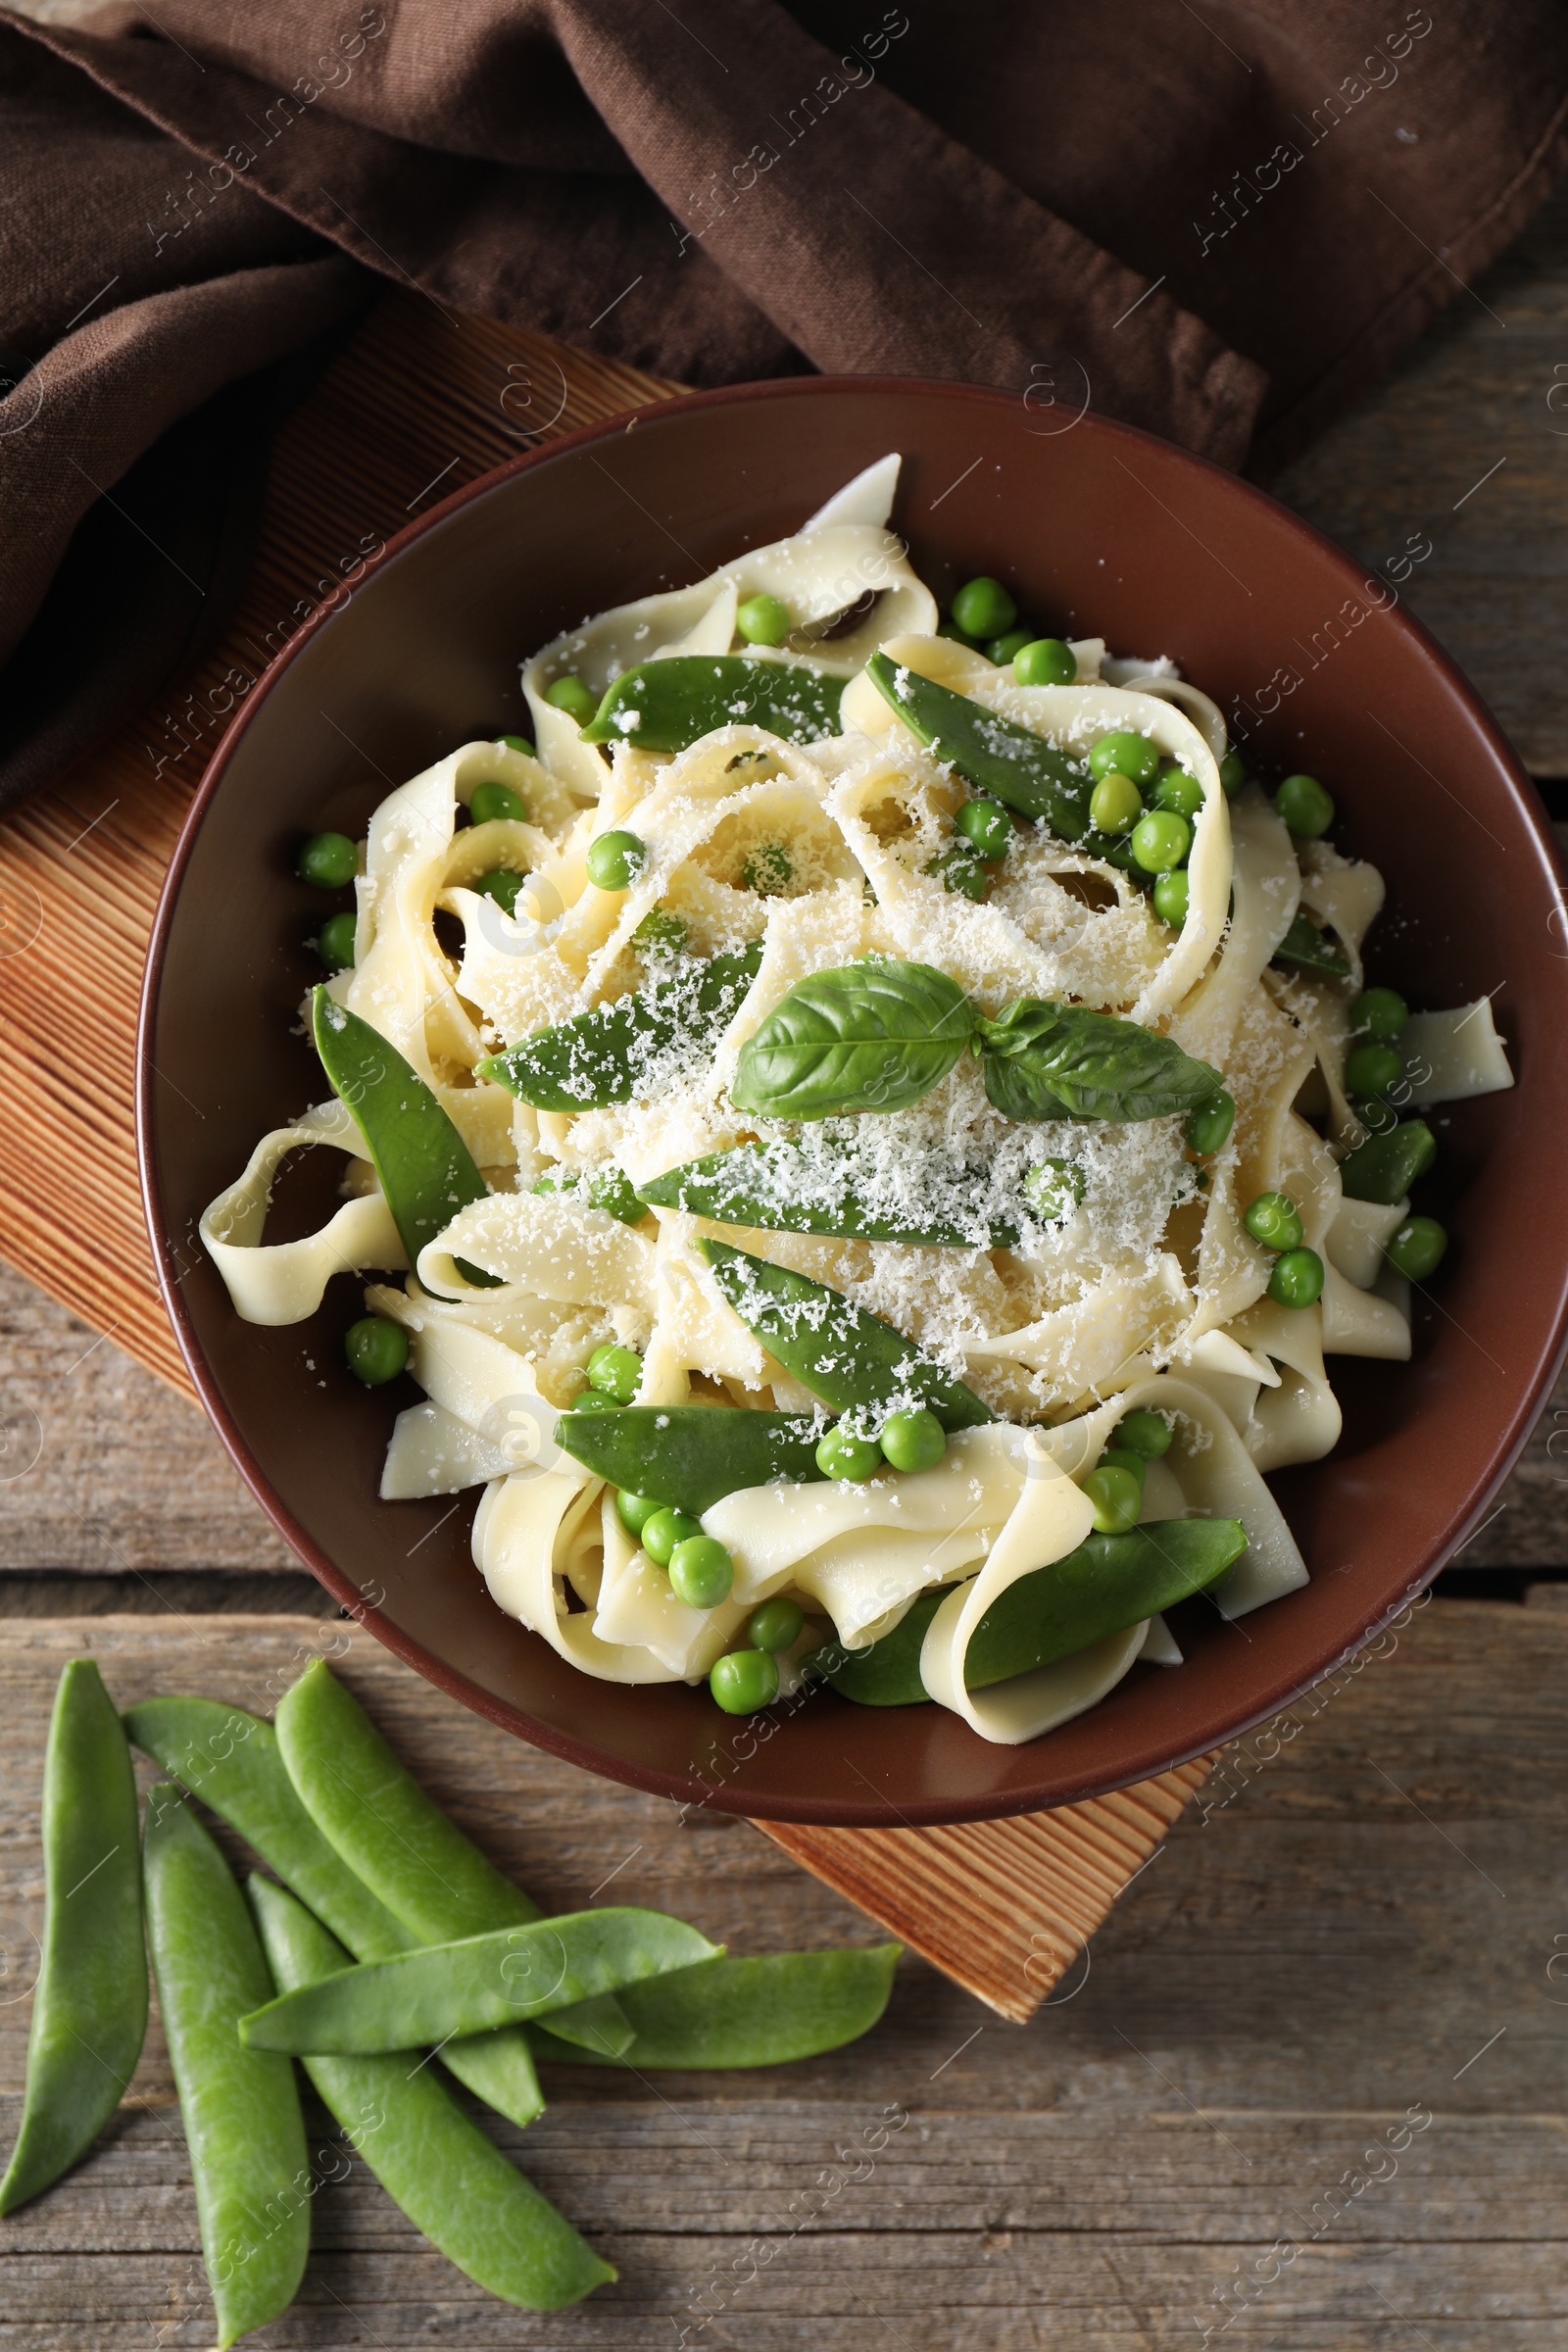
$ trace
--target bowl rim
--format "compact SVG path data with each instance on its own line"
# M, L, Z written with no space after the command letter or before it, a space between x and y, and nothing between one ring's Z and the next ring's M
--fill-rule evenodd
M1048 1796L1033 1790L894 1802L751 1793L612 1756L497 1695L433 1654L366 1598L300 1524L258 1465L207 1361L162 1238L166 1228L156 1149L153 1046L167 954L184 875L203 822L253 717L322 628L411 545L505 483L582 446L620 438L646 421L779 398L922 394L956 403L1011 410L1017 396L998 388L951 380L886 375L814 375L760 379L659 398L545 440L466 482L390 537L360 574L318 605L263 671L218 741L184 816L160 894L149 942L134 1043L134 1125L138 1176L159 1290L196 1394L248 1489L291 1549L346 1613L414 1670L483 1718L570 1764L647 1793L746 1818L821 1827L926 1827L1011 1817L1102 1796L1211 1754L1278 1716L1400 1620L1469 1538L1521 1454L1568 1353L1568 1290L1486 1478L1448 1541L1398 1595L1370 1614L1357 1632L1326 1652L1320 1645L1222 1731L1164 1753L1142 1753L1108 1775L1095 1772ZM1449 654L1400 599L1400 616L1467 709L1506 776L1568 922L1568 864L1529 772L1482 697ZM1262 503L1281 525L1342 564L1360 560L1253 482L1152 432L1089 411L1077 422L1201 477L1213 476Z

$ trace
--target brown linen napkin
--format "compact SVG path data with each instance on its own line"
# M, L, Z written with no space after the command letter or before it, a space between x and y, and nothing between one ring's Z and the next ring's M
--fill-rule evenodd
M1568 18L1548 0L1456 0L1376 16L1357 0L1327 0L1287 25L1264 0L996 0L984 9L951 0L266 0L217 13L208 0L159 0L158 14L116 5L72 31L0 13L0 189L12 234L0 278L0 807L29 789L151 692L225 617L270 422L382 279L696 383L817 368L970 379L1129 419L1230 465L1267 470L1320 430L1521 226L1568 159Z

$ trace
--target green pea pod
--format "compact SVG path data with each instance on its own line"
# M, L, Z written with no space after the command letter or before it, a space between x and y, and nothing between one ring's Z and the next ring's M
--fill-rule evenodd
M314 1823L287 1774L272 1726L245 1712L205 1698L172 1696L145 1700L127 1711L123 1720L129 1736L172 1778L201 1796L310 1907L358 1961L379 1960L411 1947L418 1940L343 1861ZM543 2112L544 2102L526 2036L514 2029L448 2041L441 2061L460 2082L522 2129Z
M617 2276L461 2108L429 2067L413 2068L403 2057L308 2057L302 2062L316 2091L397 2205L437 2249L485 2290L525 2309L554 2310L567 2306ZM248 1889L274 1982L288 1994L345 1967L345 1950L292 1894L253 1877Z
M628 1408L612 1413L564 1413L556 1423L556 1443L587 1468L613 1485L698 1516L730 1493L778 1482L810 1483L825 1479L814 1458L822 1424L808 1416L710 1405Z
M789 742L806 745L836 736L843 730L838 710L847 680L809 665L744 656L674 656L626 670L607 691L593 719L581 731L581 740L594 744L624 742L649 750L677 753L718 728L738 724L760 727Z
M311 2180L299 2096L290 2060L279 2054L241 2046L237 2020L272 1995L271 1980L246 1904L219 1848L197 1822L180 1790L159 1783L149 1791L144 1861L149 1942L196 2190L203 2255L217 2309L220 2352L285 2310L299 2287L309 2248Z
M760 942L741 952L682 961L657 974L648 987L539 1032L505 1053L479 1062L478 1076L496 1081L534 1108L565 1112L617 1104L663 1082L671 1071L671 1055L684 1044L695 1052L710 1049L714 1033L729 1022L760 965L761 948Z
M866 672L886 701L924 745L973 786L1030 818L1045 819L1059 838L1076 842L1087 830L1094 780L1089 771L1030 729L1001 716L977 702L896 664L881 651L870 660Z
M492 1865L420 1788L324 1661L316 1660L284 1694L276 1709L275 1723L280 1752L294 1787L318 1827L340 1857L423 1944L434 1944L538 1920L541 1908ZM591 2047L627 2047L631 2034L612 1994L556 2017L555 2031L570 2040L580 2033Z
M1022 998L996 1020L985 1020L980 1026L987 1097L1004 1115L1017 1121L1055 1120L1065 1117L1134 1122L1194 1109L1223 1090L1221 1072L1184 1053L1174 1041L1129 1020L1047 1000Z
M1072 1552L1011 1584L982 1616L965 1652L965 1683L973 1691L1064 1658L1203 1591L1227 1573L1248 1545L1241 1523L1224 1518L1151 1522L1120 1536L1092 1535ZM914 1703L928 1696L918 1669L926 1630L944 1592L922 1594L896 1629L863 1651L848 1653L837 1647L816 1653L815 1668L844 1696L871 1706Z
M709 1238L699 1244L729 1305L786 1369L836 1412L895 1407L914 1396L949 1430L988 1423L997 1417L976 1394L924 1354L895 1327L858 1307L842 1294L804 1275Z
M601 2060L555 2038L543 2025L527 2028L540 2056L560 2062L620 2064L640 2070L748 2068L788 2063L815 2056L858 2038L878 2022L885 2009L902 1946L895 1942L873 1946L717 1958L626 1988L621 1997L637 2035L625 2059Z
M1304 911L1298 911L1273 953L1272 960L1275 964L1299 967L1339 978L1348 978L1350 968L1348 960Z
M1348 1153L1339 1166L1345 1197L1390 1207L1405 1197L1417 1180L1429 1171L1437 1156L1438 1143L1427 1121L1412 1118L1370 1137Z
M869 1204L858 1180L855 1152L808 1152L803 1146L783 1142L766 1145L755 1143L709 1154L661 1175L639 1188L639 1200L735 1226L900 1242L926 1247L1010 1247L1019 1239L1016 1225L997 1225L966 1232L954 1225L914 1213L901 1218Z
M247 2046L305 2053L364 2054L405 2050L548 2014L655 1976L717 1956L719 1950L695 1928L656 1910L616 1906L561 1915L351 1968L260 2007L241 2021L240 2034Z
M93 1660L69 1661L57 1688L45 1760L42 1812L46 1919L29 2036L22 2126L0 2191L0 2214L9 2213L49 2187L84 2156L119 2105L140 2056L148 2013L148 1983L143 1932L136 1789L125 1739Z
M375 1029L332 999L323 985L313 991L313 1034L321 1062L335 1093L350 1110L363 1135L412 1269L423 1248L444 1230L461 1208L487 1196L489 1190L458 1130L426 1083ZM481 1270L465 1268L466 1277L480 1287L495 1287L497 1278Z

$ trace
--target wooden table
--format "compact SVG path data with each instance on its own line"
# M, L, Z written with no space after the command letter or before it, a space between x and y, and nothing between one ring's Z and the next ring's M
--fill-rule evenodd
M1396 1639L1233 1751L1029 2029L1008 2028L921 1963L905 1963L887 2024L853 2051L773 2077L608 2080L564 2070L517 2156L621 2267L621 2282L576 2314L537 2322L482 2298L415 2237L362 2169L316 2198L316 2248L301 2302L259 2345L514 2347L917 2347L919 2352L1124 2352L1231 2339L1265 2352L1568 2345L1560 2181L1568 2097L1568 1919L1559 1895L1568 1740L1568 1546L1565 1386L1483 1534ZM0 2104L14 2123L38 1912L37 1784L47 1700L62 1657L92 1648L119 1700L182 1684L236 1697L314 1645L345 1647L347 1676L474 1834L552 1904L586 1899L612 1874L624 1899L667 1903L739 1948L865 1937L868 1923L741 1823L636 1798L507 1742L343 1628L259 1516L195 1409L3 1267L0 1276L0 1738L11 1799L0 1827ZM1568 775L1568 704L1560 654L1568 609L1568 414L1549 405L1568 366L1568 201L1559 201L1477 291L1459 300L1379 395L1276 487L1369 563L1430 541L1408 581L1409 603L1464 661L1551 794ZM59 2192L0 2226L0 2351L89 2352L211 2343L184 2148L156 2031L128 2105L92 2162ZM893 2127L874 2159L857 2153L879 2118Z

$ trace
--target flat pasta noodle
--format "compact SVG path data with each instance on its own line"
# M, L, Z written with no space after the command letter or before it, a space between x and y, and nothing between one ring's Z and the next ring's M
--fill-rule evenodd
M1143 1474L1142 1520L1238 1519L1249 1547L1209 1596L1231 1618L1298 1590L1307 1571L1263 1473L1324 1455L1341 1430L1326 1352L1402 1361L1410 1351L1408 1286L1384 1257L1410 1207L1346 1199L1339 1160L1362 1134L1345 1084L1366 935L1385 894L1376 869L1293 836L1256 785L1226 800L1224 714L1174 663L1073 639L1074 682L1030 688L949 635L889 523L899 467L893 457L869 466L791 537L732 559L697 583L619 606L552 640L521 666L538 757L502 742L469 742L391 793L370 816L357 890L355 960L325 990L398 1051L459 1132L486 1193L453 1207L412 1270L351 1109L335 1100L271 1132L202 1219L201 1235L243 1319L272 1326L309 1318L334 1273L371 1274L365 1307L402 1329L422 1401L396 1414L380 1493L390 1501L480 1489L472 1554L495 1601L583 1673L627 1685L702 1681L766 1600L798 1601L806 1624L779 1665L786 1691L824 1638L862 1650L935 1594L919 1656L928 1694L988 1742L1029 1740L1095 1704L1140 1662L1179 1668L1181 1645L1155 1617L1041 1668L970 1693L963 1657L984 1613L1014 1582L1075 1549L1095 1519L1085 1484L1129 1410L1160 1413L1173 1440ZM733 1562L732 1590L711 1609L683 1601L618 1512L614 1491L564 1449L558 1419L579 1401L596 1348L634 1349L638 1404L830 1416L733 1306L703 1248L715 1240L841 1294L998 1417L950 1432L940 1461L860 1481L781 1482L723 1494L701 1518ZM934 968L983 1026L1025 998L1084 1008L1159 1033L1220 1073L1237 1108L1230 1137L1198 1165L1179 1113L1140 1120L1004 1115L987 1096L984 1058L967 1052L912 1102L801 1123L736 1105L746 1048L801 984L871 959ZM903 722L864 667L876 652L1080 763L1107 732L1135 735L1198 783L1183 923L1161 920L1145 877L1040 823L1011 819L973 895L949 887L957 818L973 789ZM631 666L678 656L733 657L740 602L760 595L783 604L790 638L750 658L798 662L831 682L836 732L803 745L737 719L671 753L587 744L547 689L568 673L599 696ZM739 1144L781 1145L783 1168L855 1167L844 1231L747 1229L638 1201L635 1188ZM497 1081L507 1050L634 994L647 995L631 1086L588 1087L579 1110L532 1108ZM1513 1084L1489 1001L1412 1016L1399 1041L1406 1108ZM344 1155L343 1200L314 1235L268 1243L268 1203L289 1154L324 1145ZM1249 1201L1286 1193L1324 1270L1320 1299L1297 1308L1268 1296L1274 1257L1246 1228ZM1348 979L1272 960L1301 909L1344 950ZM618 830L638 845L619 889L592 881L594 843ZM735 985L700 997L665 984L744 954ZM480 783L507 785L524 813L461 822ZM943 1247L865 1238L870 1229L943 1232ZM499 868L518 877L511 908L477 886Z

